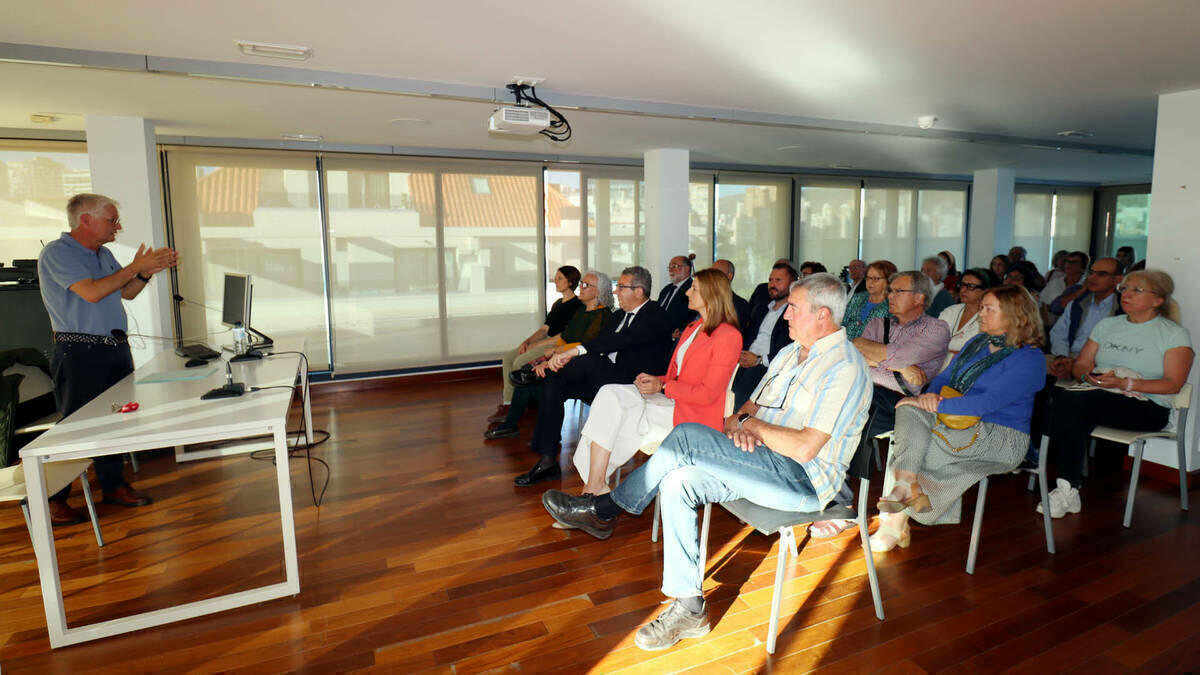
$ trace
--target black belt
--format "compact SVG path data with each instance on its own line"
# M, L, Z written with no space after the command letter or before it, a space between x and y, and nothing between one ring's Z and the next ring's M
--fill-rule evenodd
M54 332L54 342L58 344L97 344L115 347L128 343L125 331L115 330L109 335L98 335L85 333L63 332Z

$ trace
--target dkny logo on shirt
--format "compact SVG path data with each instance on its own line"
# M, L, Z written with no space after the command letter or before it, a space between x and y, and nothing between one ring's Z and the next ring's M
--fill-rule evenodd
M1145 351L1144 348L1133 345L1122 345L1107 340L1104 345L1104 349L1108 349L1115 350L1127 353L1139 354Z

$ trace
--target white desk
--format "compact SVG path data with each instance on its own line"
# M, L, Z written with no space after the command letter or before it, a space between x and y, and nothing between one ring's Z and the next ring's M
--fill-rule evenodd
M251 392L236 398L201 401L201 394L225 383L225 364L215 361L219 371L202 380L137 385L137 381L152 373L182 369L184 360L170 352L163 352L21 450L27 481L32 534L51 646L55 648L151 627L299 593L300 589L291 493L286 424L293 392L282 388ZM284 552L285 582L84 626L68 628L43 476L45 462L108 455L156 448L261 436L273 436ZM292 386L302 360L296 355L288 354L232 365L234 380L250 386ZM141 407L134 413L112 413L111 404L137 401ZM305 402L304 417L311 431L307 376L300 368ZM276 346L277 351L302 350L302 341L281 340Z

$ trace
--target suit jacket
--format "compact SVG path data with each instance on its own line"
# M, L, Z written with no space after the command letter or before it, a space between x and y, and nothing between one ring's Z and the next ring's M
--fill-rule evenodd
M850 295L861 293L866 293L867 289L865 285L865 275L858 283L850 286L848 293Z
M668 321L672 330L684 327L697 318L697 313L689 309L686 293L692 286L693 280L690 276L674 292L669 305L663 305L668 291L675 285L669 283L661 289L658 298L658 305L666 311Z
M744 336L749 327L752 316L751 306L749 302L734 292L731 299L738 317L738 329Z
M617 332L627 313L623 310L616 310L599 336L582 344L588 354L606 355L617 351L616 369L618 381L631 382L639 373L658 374L665 373L667 369L666 361L669 356L672 344L671 337L674 327L668 324L666 314L655 301L647 301L635 315L627 328Z
M764 282L756 286L748 301L753 311L759 304L770 303L768 283Z
M740 354L741 333L730 324L720 324L711 335L699 332L683 357L683 368L677 366L675 353L672 354L666 376L662 378L664 385L664 394L675 402L673 421L674 425L690 422L703 424L719 431L723 430L725 411L726 393ZM701 323L698 319L685 329L678 343L682 345L692 333L700 330Z
M788 328L788 323L781 314L772 331L768 359L773 359L781 349L792 342ZM768 313L771 302L754 306L749 330L744 333L743 350L748 350L757 336L763 321Z

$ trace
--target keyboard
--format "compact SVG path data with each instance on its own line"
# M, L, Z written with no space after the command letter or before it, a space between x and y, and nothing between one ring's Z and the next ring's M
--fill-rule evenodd
M215 359L220 357L220 353L202 344L183 344L175 349L175 353L182 357L190 359L203 359L208 360Z

